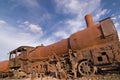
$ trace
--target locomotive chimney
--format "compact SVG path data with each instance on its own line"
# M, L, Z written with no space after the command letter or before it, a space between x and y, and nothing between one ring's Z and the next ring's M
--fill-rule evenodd
M87 14L85 17L86 22L87 26L87 28L92 27L94 24L93 19L91 14Z

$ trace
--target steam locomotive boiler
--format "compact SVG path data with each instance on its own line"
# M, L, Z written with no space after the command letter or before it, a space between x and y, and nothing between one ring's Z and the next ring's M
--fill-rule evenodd
M42 45L35 48L34 47L22 46L14 50L9 53L9 71L13 72L13 73L15 76L14 72L17 71L18 71L16 77L27 77L30 73L32 77L39 77L50 76L58 78L75 78L77 77L95 74L98 70L104 70L119 69L120 65L120 47L118 35L114 25L111 19L109 18L99 21L99 23L95 24L94 23L91 15L89 14L85 16L86 24L87 24L87 28L81 31L79 31L73 34L68 38L47 46L44 46ZM22 75L21 73L22 71Z

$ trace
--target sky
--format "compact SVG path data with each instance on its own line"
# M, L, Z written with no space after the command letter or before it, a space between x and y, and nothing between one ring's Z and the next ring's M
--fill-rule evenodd
M89 13L93 15L94 21L96 23L105 18L110 17L113 21L118 32L118 33L120 37L120 0L0 0L0 56L0 61L2 61L8 59L8 53L12 50L20 46L38 46L42 44L46 45L45 46L61 40L67 38L72 34L78 31L82 30L86 28L85 19L84 21L84 16Z

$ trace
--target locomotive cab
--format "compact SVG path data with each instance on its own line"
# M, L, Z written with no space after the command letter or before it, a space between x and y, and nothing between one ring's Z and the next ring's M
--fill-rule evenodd
M26 56L25 56L22 55L24 54L25 55L26 53L26 49L24 48L18 48L10 52L9 61L10 59L10 66L9 64L10 68L20 68L21 64L20 60L22 56L23 56L23 58L22 59L24 58L24 60Z
M18 47L18 48L14 50L9 53L9 68L15 70L16 70L20 69L25 71L26 73L28 69L28 55L29 51L30 51L34 48L33 47L25 46L20 46L22 47ZM27 66L25 66L26 64Z

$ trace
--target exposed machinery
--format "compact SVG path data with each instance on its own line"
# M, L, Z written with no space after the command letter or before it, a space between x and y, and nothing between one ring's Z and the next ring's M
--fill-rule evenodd
M99 70L104 70L119 69L120 65L120 58L119 39L117 33L117 32L111 19L109 18L102 20L97 24L94 24L92 17L89 13L88 15L85 16L86 24L87 24L87 28L81 31L79 31L73 34L68 38L47 46L44 46L42 45L35 48L34 47L22 46L10 52L9 63L9 71L14 72L14 71L18 71L18 73L17 77L25 77L29 75L30 74L33 76L31 77L36 77L50 76L58 78L74 78L82 76L90 75L94 74ZM23 72L21 75L20 72Z

